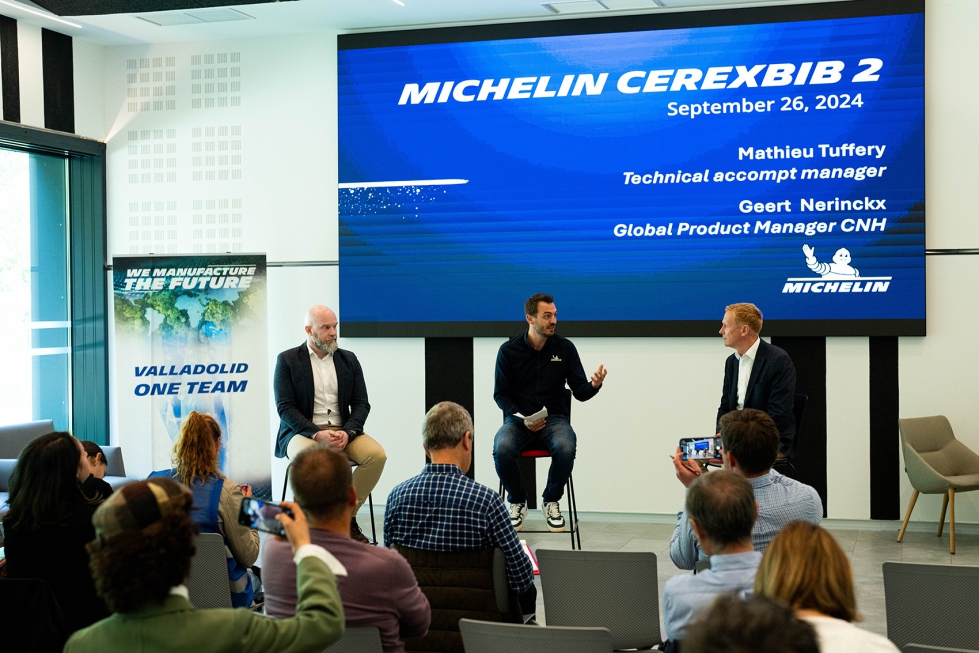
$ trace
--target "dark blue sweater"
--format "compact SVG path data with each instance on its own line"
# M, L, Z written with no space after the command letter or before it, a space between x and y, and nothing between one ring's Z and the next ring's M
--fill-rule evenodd
M546 407L549 415L563 415L570 418L570 401L565 392L565 384L579 401L585 401L596 395L600 389L592 386L585 374L576 348L570 340L558 335L550 336L541 350L537 351L529 344L526 333L510 339L500 347L496 365L494 398L504 414L504 420L517 412L528 416Z

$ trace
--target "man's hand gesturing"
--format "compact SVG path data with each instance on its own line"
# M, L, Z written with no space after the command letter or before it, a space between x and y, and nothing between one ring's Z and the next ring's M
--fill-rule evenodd
M594 388L599 388L602 384L607 374L607 371L602 364L598 369L591 377L591 383Z

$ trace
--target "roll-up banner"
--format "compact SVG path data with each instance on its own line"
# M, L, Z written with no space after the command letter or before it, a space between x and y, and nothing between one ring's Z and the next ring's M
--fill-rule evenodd
M266 258L262 254L115 257L113 262L117 412L117 439L123 450L129 475L143 477L151 471L172 468L172 452L184 419L192 411L209 414L219 423L222 433L219 461L222 473L236 482L251 484L257 496L271 497L267 351L267 307Z

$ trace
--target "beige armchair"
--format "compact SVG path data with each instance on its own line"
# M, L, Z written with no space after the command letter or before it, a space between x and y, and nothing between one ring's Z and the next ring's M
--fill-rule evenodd
M899 419L899 425L906 470L910 482L914 489L897 541L902 541L919 493L932 494L944 493L944 500L937 535L941 537L947 508L950 508L950 553L955 554L955 515L954 498L956 492L965 492L979 489L979 456L955 438L947 417L939 416Z

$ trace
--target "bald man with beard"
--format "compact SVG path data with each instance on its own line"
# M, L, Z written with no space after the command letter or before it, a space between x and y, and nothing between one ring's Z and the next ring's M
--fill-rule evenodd
M359 508L377 484L386 461L385 449L363 430L370 408L366 386L361 365L352 352L338 348L337 339L338 318L332 310L324 306L313 306L307 313L305 321L306 341L298 347L279 353L274 376L274 391L280 426L277 437L275 456L292 459L301 451L320 442L329 444L343 451L351 461L359 465L352 475ZM357 524L355 512L351 522L351 537L363 542L369 542Z

